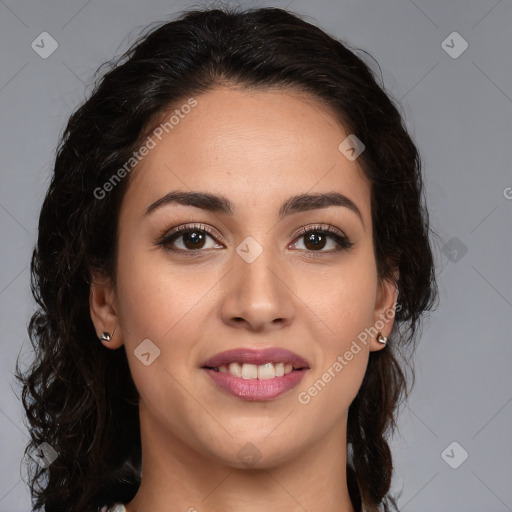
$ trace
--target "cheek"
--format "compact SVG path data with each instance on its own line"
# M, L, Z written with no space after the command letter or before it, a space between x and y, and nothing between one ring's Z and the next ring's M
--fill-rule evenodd
M377 276L375 264L370 251L359 251L359 253L352 255L339 265L330 268L321 273L308 273L302 274L301 279L297 280L298 294L306 307L312 313L311 318L316 318L319 329L318 334L319 343L328 349L328 353L344 351L346 346L364 330L372 325L376 300L377 286Z
M215 272L188 272L184 269L179 270L168 261L160 250L138 251L136 245L127 240L119 257L117 279L118 313L128 360L134 381L141 395L154 404L167 403L186 408L189 401L186 394L182 396L182 387L180 383L190 381L197 359L197 342L204 331L205 321L212 316L210 293L214 292L220 278ZM140 354L147 353L146 362L155 361L146 366Z
M149 256L142 251L136 252L133 247L125 246L119 258L117 277L118 313L126 352L131 374L144 405L152 416L161 418L174 433L185 440L188 434L180 417L201 417L201 410L196 401L190 399L190 394L183 384L191 378L190 361L193 356L194 340L197 336L198 322L205 315L200 299L213 285L213 279L201 279L173 271L153 254Z
M351 259L345 266L341 265L334 271L318 277L314 280L314 293L307 290L312 284L308 278L302 281L300 295L309 298L304 302L317 319L317 329L311 330L316 342L318 356L318 364L307 381L301 387L298 401L312 413L317 410L319 418L339 418L348 408L360 388L368 364L370 336L364 331L372 326L377 285L377 276L374 261L370 255L360 254L358 258Z
M332 282L329 296L331 301L322 308L322 331L315 336L318 358L318 363L298 391L297 401L306 412L313 429L322 432L330 425L342 420L360 388L366 371L369 355L369 339L364 330L372 325L374 294L370 292L372 280L368 280L368 287L336 286Z
M153 340L156 344L169 345L169 340L173 338L181 339L182 331L201 310L201 299L215 284L214 276L206 273L188 272L184 269L179 269L167 261L161 249L152 248L147 251L138 250L133 239L127 239L119 256L117 276L117 290L120 322L126 335L126 342L131 345L138 343L147 338ZM172 345L178 349L180 345L173 342Z

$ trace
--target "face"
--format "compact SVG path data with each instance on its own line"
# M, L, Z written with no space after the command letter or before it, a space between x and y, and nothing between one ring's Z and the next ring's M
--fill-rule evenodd
M131 174L119 216L117 284L95 282L91 296L91 313L98 332L116 329L113 341L104 345L115 349L124 343L132 375L139 392L142 429L168 439L169 446L236 467L243 467L249 460L261 467L272 467L324 442L332 433L343 439L349 405L356 396L364 376L370 351L385 347L376 340L375 327L387 336L393 327L388 314L395 304L396 292L390 283L378 279L372 236L370 185L356 161L348 159L337 146L349 135L330 112L311 97L288 90L251 92L221 87L194 98L198 103L163 135Z

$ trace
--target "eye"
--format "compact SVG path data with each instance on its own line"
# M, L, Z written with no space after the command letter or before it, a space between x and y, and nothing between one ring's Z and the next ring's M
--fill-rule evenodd
M206 246L208 239L215 242L214 234L207 226L200 224L184 225L173 229L162 237L157 245L163 246L167 251L178 253L189 253L196 252L202 249L222 248L223 245L215 243L210 245L210 247Z
M213 231L207 226L202 224L190 224L176 227L162 236L161 236L157 245L162 246L168 251L189 256L193 256L200 255L203 250L224 248L222 244L216 243L216 238L220 238L220 235L214 235ZM314 225L301 228L295 235L295 240L300 239L290 246L307 252L309 257L318 257L324 254L332 254L343 250L347 250L354 245L340 230L328 225ZM304 248L296 247L303 238ZM208 238L211 242L209 247L207 246ZM323 250L326 246L329 250Z
M310 252L333 253L348 249L354 245L342 232L331 226L315 225L301 228L297 234L300 240L304 240L303 244L306 251ZM321 250L328 246L330 241L330 245L329 250ZM292 245L296 246L300 242L296 242ZM320 255L310 255L316 257Z

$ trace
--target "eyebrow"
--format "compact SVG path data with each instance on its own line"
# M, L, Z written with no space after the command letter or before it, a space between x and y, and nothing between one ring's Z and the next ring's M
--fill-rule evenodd
M364 222L361 212L355 203L349 197L337 192L328 192L330 193L304 194L289 197L282 205L278 214L278 219L280 220L291 214L334 206L345 207L357 215L364 227ZM232 204L226 197L202 192L171 191L148 206L144 212L144 216L148 215L165 205L174 204L178 204L190 206L217 213L232 215L234 209Z

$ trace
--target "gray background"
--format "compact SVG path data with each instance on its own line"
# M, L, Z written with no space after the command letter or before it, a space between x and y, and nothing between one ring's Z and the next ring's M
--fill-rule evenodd
M273 2L240 2L244 5L289 7L353 46L369 51L380 64L386 89L401 102L406 122L422 153L427 195L433 227L443 240L436 248L440 290L440 306L427 323L415 357L417 380L410 399L399 419L400 432L392 442L396 466L394 489L404 488L399 503L402 511L512 511L512 426L512 357L512 280L510 268L512 221L512 105L512 2L501 0L448 1L406 0L334 1L277 0ZM97 66L125 50L132 35L149 22L170 19L178 10L193 6L207 6L207 2L92 0L52 1L0 0L0 139L1 155L0 224L1 228L0 275L1 374L0 423L2 454L0 462L0 511L30 511L29 493L21 477L27 474L19 459L28 439L12 370L20 348L28 361L31 355L26 326L34 306L29 289L29 261L36 236L38 212L48 183L57 142L68 116L86 97ZM58 50L45 60L30 45L45 30L58 42ZM443 48L458 53L462 47L456 35L443 42L455 30L468 43L468 49L455 59ZM461 463L464 450L470 455L456 470L449 466Z

